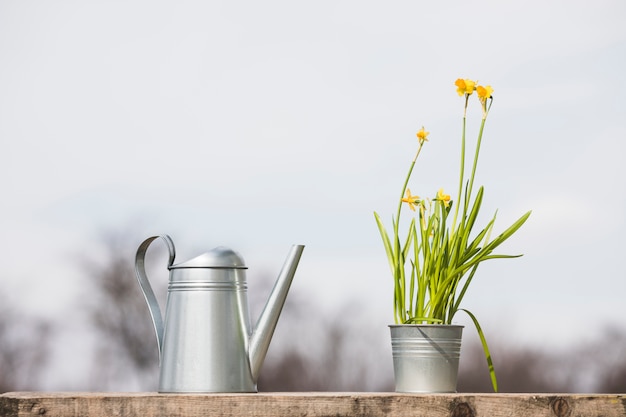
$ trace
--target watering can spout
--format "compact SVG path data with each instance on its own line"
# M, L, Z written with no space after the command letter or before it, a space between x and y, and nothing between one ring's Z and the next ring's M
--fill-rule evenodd
M254 330L250 339L249 350L250 366L253 381L258 381L259 372L266 355L272 337L298 264L304 248L304 245L294 245L291 249L261 314L259 317Z

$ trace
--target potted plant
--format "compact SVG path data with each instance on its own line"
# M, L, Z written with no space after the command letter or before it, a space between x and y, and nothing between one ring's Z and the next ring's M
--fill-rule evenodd
M458 79L455 83L459 95L465 99L462 128L460 168L457 199L453 200L441 188L432 199L414 196L408 186L413 169L429 134L423 127L417 133L418 147L404 182L390 234L386 229L379 215L374 212L376 222L382 238L394 282L394 313L395 325L390 325L397 392L455 392L463 326L452 325L457 311L462 311L470 317L479 335L487 362L494 390L497 391L497 381L486 339L477 319L470 311L461 307L461 302L481 263L490 259L518 257L522 255L495 254L494 250L510 237L525 223L531 212L527 212L497 236L492 237L496 217L495 213L482 229L475 225L483 201L484 187L475 188L474 183L485 123L493 100L491 86L481 86L469 79ZM482 117L469 172L466 176L466 117L469 99L475 92L482 109ZM411 218L406 235L400 236L401 211L405 203L415 213Z

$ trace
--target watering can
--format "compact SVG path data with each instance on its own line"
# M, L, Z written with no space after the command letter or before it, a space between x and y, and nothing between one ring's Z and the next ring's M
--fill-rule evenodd
M265 357L275 328L304 247L300 245L293 245L254 329L250 324L247 299L246 267L243 259L237 252L225 247L218 247L188 261L174 265L175 249L172 239L166 235L149 237L138 247L135 263L136 275L148 305L156 333L159 353L160 374L158 391L164 393L253 392L257 391L257 383L260 369ZM168 269L170 273L167 300L163 317L145 270L145 257L147 249L153 241L160 238L166 243L169 253Z

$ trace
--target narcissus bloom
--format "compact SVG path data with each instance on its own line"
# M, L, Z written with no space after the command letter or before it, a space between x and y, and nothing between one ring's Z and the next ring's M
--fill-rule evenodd
M415 205L420 203L420 197L415 195L411 195L411 191L407 187L406 193L406 197L402 198L402 202L406 202L409 206L412 211L416 211Z
M471 95L473 92L475 88L476 82L472 80L468 79L457 79L455 83L455 84L457 88L457 92L459 96L467 95Z
M420 144L421 144L425 141L428 141L427 136L428 136L430 132L425 131L424 127L422 127L417 133L416 135L418 139Z
M488 85L489 86L477 86L476 88L477 94L481 102L485 102L487 99L491 98L493 91L494 91L492 87Z
M478 86L476 89L478 97L482 106L483 120L487 117L488 110L487 101L488 99L492 98L493 88L490 86Z
M450 195L444 193L444 192L443 188L442 188L438 190L436 199L443 202L445 207L448 207L450 203Z

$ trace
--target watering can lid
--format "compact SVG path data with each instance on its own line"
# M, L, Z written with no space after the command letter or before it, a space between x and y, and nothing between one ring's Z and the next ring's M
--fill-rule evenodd
M171 266L169 269L186 268L229 268L246 269L245 263L241 255L227 247L219 246L205 253L185 262Z

